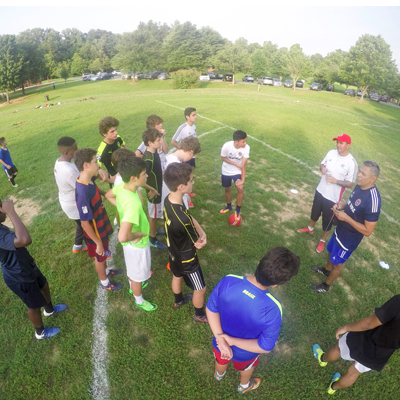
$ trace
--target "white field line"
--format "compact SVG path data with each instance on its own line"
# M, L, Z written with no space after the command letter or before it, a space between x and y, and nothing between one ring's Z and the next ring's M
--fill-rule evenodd
M97 289L97 297L94 305L93 336L92 358L93 362L93 379L90 391L94 400L108 400L110 397L107 372L108 355L107 346L107 334L106 325L108 314L108 291L103 289L99 285ZM109 243L109 249L112 253L111 257L107 262L108 267L114 267L114 256L118 239L118 233L115 229Z
M295 161L310 170L315 174L320 176L320 173L307 164L289 154L285 153L281 150L275 148L259 139L254 137L248 134L247 136L265 146L272 150L277 152ZM400 222L396 220L388 214L381 209L381 212L389 221L394 223L400 225ZM218 121L214 121L198 114L197 115L203 118L214 122L225 126L223 127L228 127L234 130L237 130L234 128L229 126L222 123ZM185 109L173 105L156 100L157 102L176 108L183 110ZM358 127L370 131L369 129L360 126ZM205 133L207 134L213 131L211 131ZM370 132L377 133L372 131ZM202 135L198 136L201 137ZM383 136L385 135L380 135Z
M379 124L371 124L355 123L350 123L350 125L357 126L362 126L360 125L368 126L383 127L389 128L388 127L387 125Z

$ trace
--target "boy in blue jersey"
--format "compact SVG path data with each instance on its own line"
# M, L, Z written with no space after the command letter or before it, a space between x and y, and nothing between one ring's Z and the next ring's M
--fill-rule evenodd
M372 233L379 218L381 206L381 200L379 192L375 184L380 172L378 164L372 161L365 161L357 174L357 185L348 200L347 205L342 204L333 206L333 211L339 222L327 246L328 258L325 268L321 268L317 266L312 266L311 269L322 274L327 277L326 282L309 287L314 291L320 293L328 292L333 281L340 275L343 265L358 246L364 236L370 236Z
M282 309L279 301L270 294L268 289L285 283L298 273L300 260L295 254L283 247L277 247L270 250L260 261L254 275L248 276L241 276L229 275L221 280L211 294L207 303L206 311L209 324L214 334L213 343L214 353L216 360L214 378L219 381L224 377L230 360L232 360L236 370L240 371L241 379L238 392L243 394L258 387L262 381L258 378L251 378L254 368L258 365L259 353L269 353L274 347L281 327Z
M7 142L4 137L1 137L0 140L0 162L2 165L8 179L12 185L12 186L16 188L20 186L19 185L15 183L14 179L15 177L18 173L18 171L16 167L13 163L11 158L10 153L7 147Z

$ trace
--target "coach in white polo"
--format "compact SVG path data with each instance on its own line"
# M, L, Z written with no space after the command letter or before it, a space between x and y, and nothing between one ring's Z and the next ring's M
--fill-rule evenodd
M320 169L322 176L319 184L316 190L312 208L310 221L308 226L297 231L301 233L313 233L315 225L322 213L322 223L323 233L316 250L319 254L323 251L325 246L325 242L329 234L330 229L335 222L333 218L333 213L332 208L334 204L338 204L346 188L352 188L357 177L358 167L357 163L353 156L348 152L351 144L351 138L346 134L340 134L338 137L334 138L337 142L335 150L330 150L320 164Z

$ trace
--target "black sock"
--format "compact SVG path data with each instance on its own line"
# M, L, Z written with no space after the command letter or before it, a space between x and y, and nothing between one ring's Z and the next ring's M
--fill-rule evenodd
M227 207L225 208L232 208L231 205L231 203L227 203Z
M42 334L44 330L44 326L43 325L39 328L35 328L37 334L40 335Z
M9 178L9 181L13 184L11 185L15 185L14 177L10 177L12 178Z
M200 308L196 308L195 306L195 315L199 317L201 317L205 315L204 306Z
M152 244L155 244L157 240L157 238L155 237L150 236L150 239L149 239Z
M184 298L182 292L178 293L180 294L175 294L174 292L175 299L175 303L180 303L184 301Z
M237 215L239 215L241 210L241 206L236 206L236 211Z
M54 308L53 307L52 302L51 302L47 304L44 308L47 313L52 313L54 312Z
M320 362L325 362L323 359L325 353L323 355L322 353L320 360L322 361Z
M330 284L329 286L326 282L323 282L323 284L327 290L328 289L330 288Z

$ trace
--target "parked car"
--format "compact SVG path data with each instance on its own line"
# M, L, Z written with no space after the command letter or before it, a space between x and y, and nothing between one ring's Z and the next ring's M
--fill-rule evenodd
M242 80L244 82L254 82L254 77L250 75L247 75L243 77Z
M162 72L164 73L161 73L158 77L159 80L165 80L170 78L170 74L168 73Z
M233 74L227 73L229 74L225 74L223 78L224 81L231 82L233 81Z
M273 83L273 79L270 77L261 77L257 79L257 83L259 84L266 85L271 85L272 87Z
M155 70L153 71L148 73L147 76L148 74L148 79L157 79L160 74L164 72L160 70Z
M344 95L346 95L350 96L355 97L356 93L354 89L346 89L344 93Z
M357 94L358 97L361 97L362 95L362 90L360 89L358 89ZM364 98L368 98L369 96L367 90L364 94Z
M90 79L96 75L93 74L85 74L83 77L83 81L87 81L92 80Z
M121 75L121 71L117 70L115 70L111 72L113 73L111 74L116 75Z
M129 72L125 73L122 77L122 79L132 79L133 75L133 74L132 72Z
M373 92L371 93L370 94L370 100L379 102L380 98L380 97L377 93Z
M216 77L216 79L223 79L224 77L224 75L222 74L217 74Z
M387 104L388 100L388 95L384 95L380 96L380 97L379 101L386 102Z
M103 73L103 74L99 76L101 76L101 80L108 80L113 78L115 76L111 73Z
M273 78L273 86L280 86L280 87L282 86L282 82L281 80L277 78Z
M314 90L318 91L322 90L323 86L322 84L315 82L310 85L310 90Z
M301 88L305 87L304 86L304 82L302 80L298 80L296 83L296 87Z
M214 72L208 72L208 74L211 80L214 79L215 79L215 75Z
M143 75L143 73L141 72L137 72L134 74L135 78L135 79L139 80L141 75Z
M328 91L329 91L333 92L334 90L334 85L332 84L327 84L326 89Z
M101 80L101 75L95 75L91 77L90 80L92 81L96 81Z
M209 77L208 73L201 73L200 77L200 81L210 81L210 75Z
M284 87L291 88L293 87L293 82L290 80L285 80L284 85Z

